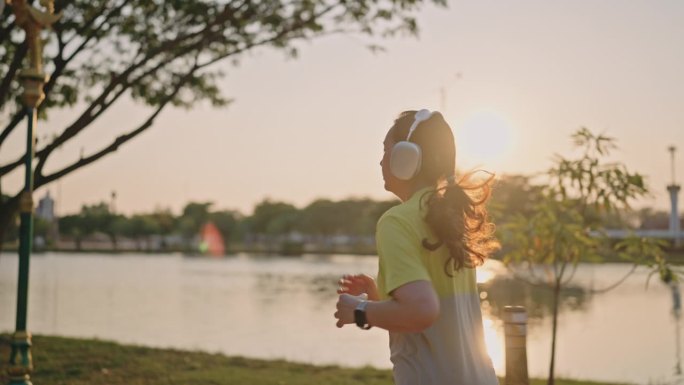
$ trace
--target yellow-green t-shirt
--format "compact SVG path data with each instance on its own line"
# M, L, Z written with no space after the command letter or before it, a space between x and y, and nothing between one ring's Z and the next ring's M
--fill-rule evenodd
M390 342L391 360L394 366L394 377L396 385L491 385L498 384L490 358L486 352L479 298L476 282L475 269L465 268L448 276L443 267L449 256L447 247L441 246L433 252L423 246L423 239L433 244L438 241L424 220L427 202L431 189L424 189L417 192L407 201L388 210L378 221L376 232L376 241L379 258L378 287L382 299L389 299L393 290L410 282L423 280L431 282L440 300L440 315L433 325L419 333L406 333L390 332Z

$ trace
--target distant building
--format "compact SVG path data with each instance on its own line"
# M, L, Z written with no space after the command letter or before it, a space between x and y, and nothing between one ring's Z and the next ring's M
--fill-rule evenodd
M59 240L59 236L58 221L55 214L55 202L48 191L43 198L40 199L36 208L35 217L47 223L47 227L45 228L36 223L34 229L35 238L34 239L34 244L37 249L41 249Z
M40 198L36 211L36 216L49 222L53 222L55 220L54 205L55 207L54 200L50 197L50 193L48 190L46 194L41 200Z

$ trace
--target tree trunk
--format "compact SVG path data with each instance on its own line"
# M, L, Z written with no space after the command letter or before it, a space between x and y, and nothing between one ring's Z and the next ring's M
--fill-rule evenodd
M552 342L551 353L551 357L549 371L549 375L547 383L549 385L555 385L555 359L556 347L557 329L558 317L560 294L561 284L560 280L557 280L554 287L553 310Z
M0 204L0 251L2 251L3 244L7 230L10 226L14 225L14 221L18 212L19 195L16 196L5 201Z

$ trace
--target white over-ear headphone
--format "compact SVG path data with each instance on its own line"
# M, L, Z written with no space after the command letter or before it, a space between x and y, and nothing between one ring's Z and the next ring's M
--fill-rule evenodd
M416 176L420 170L422 161L422 150L416 143L410 142L410 138L420 123L429 119L434 114L425 108L415 113L414 121L409 130L406 140L396 143L391 150L390 159L390 171L395 177L401 180L409 180Z

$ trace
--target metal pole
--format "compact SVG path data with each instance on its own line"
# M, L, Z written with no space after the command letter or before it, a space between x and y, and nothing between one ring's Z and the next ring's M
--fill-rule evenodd
M671 155L671 171L672 185L676 185L675 161L675 157L676 147L674 146L669 146L668 149Z
M680 186L676 184L675 161L676 146L669 146L668 150L671 156L671 172L672 184L667 186L668 191L670 194L671 204L670 223L669 227L673 238L674 246L678 248L682 246L681 232L679 215L678 204L678 194L680 190Z
M25 185L21 199L20 206L20 232L19 255L19 273L16 330L26 330L26 323L28 288L29 264L30 254L32 247L33 223L33 210L34 206L32 197L33 191L33 173L32 162L34 154L33 144L35 136L34 132L35 116L34 109L29 107L27 109L28 126L25 162Z
M505 306L503 315L505 336L506 362L506 370L505 385L529 385L528 367L527 363L526 344L527 314L525 308L521 306Z
M27 139L25 161L25 183L20 202L20 232L19 255L19 268L15 332L12 339L12 349L8 371L11 385L30 385L30 375L33 369L31 351L31 336L27 329L27 309L30 253L32 248L33 228L33 173L32 162L34 154L34 140L35 110L28 106L26 110L28 119L27 130Z
M674 244L674 246L678 248L682 246L680 223L679 217L678 200L678 194L680 190L680 186L675 184L667 186L667 189L670 195L671 203L670 221L669 228Z
M43 42L40 35L42 29L49 27L60 18L61 14L54 14L54 0L41 0L41 4L46 7L46 10L37 9L26 0L7 0L13 9L16 25L24 29L29 49L29 67L20 71L19 76L23 86L22 100L28 118L26 151L25 158L25 185L20 197L20 231L18 284L15 332L12 337L10 359L7 371L10 378L9 385L31 385L30 378L33 368L31 350L31 336L27 329L27 316L29 271L30 253L32 248L33 230L33 171L32 162L34 155L34 151L36 116L36 109L44 98L43 86L47 81L47 76L43 73L42 56Z

